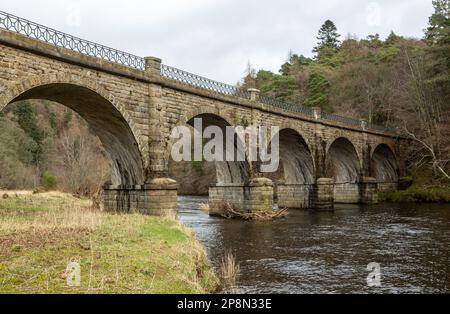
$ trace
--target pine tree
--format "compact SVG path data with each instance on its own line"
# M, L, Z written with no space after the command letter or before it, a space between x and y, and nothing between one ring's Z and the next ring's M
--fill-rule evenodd
M329 97L330 83L320 70L314 69L311 74L307 82L307 96L305 100L305 105L311 107L319 107L323 109L329 109Z
M426 74L427 82L434 84L439 89L438 98L442 98L447 105L445 110L450 110L450 25L450 0L434 0L433 5L435 11L429 19L429 26L425 31L425 38L429 46L425 54Z
M429 26L426 30L425 38L430 45L440 45L438 46L446 45L450 45L450 0L432 0L435 12L429 19Z
M394 31L391 30L390 34L389 35L386 39L385 41L385 45L390 46L396 44L402 37L395 34Z
M36 115L31 104L27 101L24 101L17 104L16 108L14 109L14 113L17 118L17 121L19 125L28 136L33 140L35 144L30 150L33 156L33 161L36 165L41 159L43 150L42 149L42 142L44 138L44 134L37 124L37 120Z
M327 20L321 27L318 34L317 40L319 41L317 45L313 50L316 55L317 59L324 57L329 56L336 52L339 47L340 43L339 39L340 35L337 33L337 29L335 25L331 20Z

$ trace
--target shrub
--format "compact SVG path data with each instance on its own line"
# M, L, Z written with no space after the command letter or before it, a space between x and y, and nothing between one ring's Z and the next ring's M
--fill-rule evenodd
M392 192L380 193L379 197L380 201L405 202L426 202L443 203L450 202L450 188L443 186L424 186L414 185L408 189L404 191L398 191Z
M48 171L44 172L42 177L43 181L43 185L46 190L51 190L56 188L57 184L57 180L56 176L52 175Z

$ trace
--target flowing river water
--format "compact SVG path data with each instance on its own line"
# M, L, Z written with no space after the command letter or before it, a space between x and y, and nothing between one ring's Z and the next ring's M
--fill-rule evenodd
M337 207L334 212L327 212L300 210L291 210L287 218L271 222L249 222L211 217L200 209L201 203L207 203L208 199L203 197L179 197L179 217L182 222L196 232L198 240L203 243L214 266L218 268L223 255L231 250L235 255L240 267L240 272L237 282L239 293L450 293L450 204L382 204L370 206L360 206L344 205ZM368 287L367 278L373 269L366 270L369 263L376 263L380 264L381 287Z

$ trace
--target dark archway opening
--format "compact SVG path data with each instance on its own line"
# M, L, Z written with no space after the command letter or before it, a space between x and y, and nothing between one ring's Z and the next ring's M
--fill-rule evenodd
M380 191L392 191L396 190L399 178L399 170L397 160L393 152L389 146L385 144L380 144L382 145L377 146L372 155L371 164L372 176L376 179L378 183L378 187Z
M204 161L194 161L196 160L176 162L169 155L169 175L179 183L179 194L184 195L208 195L210 186L242 186L247 182L248 166L246 162L238 161L218 161L212 162ZM215 114L205 113L193 117L186 123L190 130L191 134L190 138L192 151L190 156L194 157L194 125L195 119L201 119L202 125L202 134L207 127L214 126L220 128L226 140L231 140L225 136L226 134L226 128L232 125L223 118ZM234 139L235 144L233 149L237 150L237 135ZM223 150L226 153L227 144L225 140ZM202 143L210 141L206 139Z
M54 102L62 105L74 111L86 121L92 131L100 140L111 161L111 183L114 185L136 185L144 183L144 168L142 159L137 142L130 127L125 119L116 107L109 101L97 93L87 88L71 84L58 83L39 86L31 89L18 96L9 103L11 104L19 101L32 100L38 101L42 100Z
M274 180L276 183L276 196L279 207L296 208L307 208L311 206L312 198L313 186L315 179L315 175L314 164L310 149L302 136L296 131L292 129L284 129L280 131L280 158L281 166L277 174L279 180Z
M361 170L360 172L361 167L357 152L353 144L347 138L337 138L331 145L328 150L326 168L327 177L333 178L335 186L334 189L334 201L337 203L359 203L360 200L358 183L360 178Z

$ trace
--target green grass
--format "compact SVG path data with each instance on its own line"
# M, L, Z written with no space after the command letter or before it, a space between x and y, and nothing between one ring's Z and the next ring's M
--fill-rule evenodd
M432 169L426 166L414 168L411 172L411 177L404 178L413 182L413 185L406 190L402 191L389 192L379 193L379 201L402 202L418 202L441 203L446 203L450 202L450 182L444 178L435 174Z
M195 239L193 233L173 219L138 215L116 215L99 212L86 208L86 200L78 200L63 194L58 197L50 197L47 193L39 195L27 194L0 200L0 293L206 293L214 291L217 286L217 279L210 266L203 248ZM79 262L81 269L81 286L72 288L66 285L66 269L69 262Z
M445 203L450 202L450 187L444 186L427 186L413 185L408 189L404 191L400 191L388 192L379 193L379 197L380 201L401 202L422 202Z

